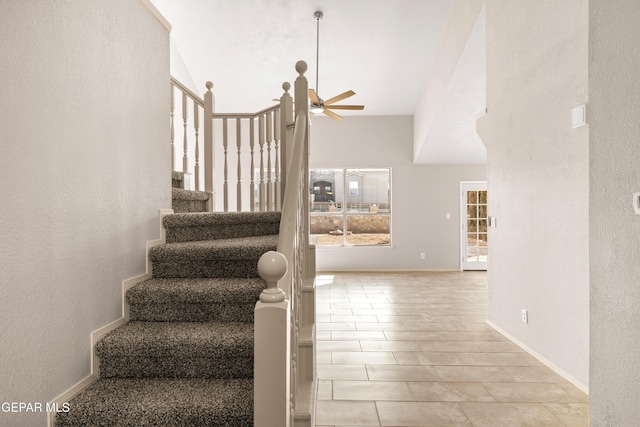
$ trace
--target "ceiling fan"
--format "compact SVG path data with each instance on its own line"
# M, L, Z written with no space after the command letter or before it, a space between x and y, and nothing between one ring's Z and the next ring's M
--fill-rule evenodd
M316 89L309 89L308 93L310 101L310 112L315 114L322 113L335 120L342 120L343 118L331 110L363 110L365 106L359 105L332 105L335 103L349 97L355 95L355 91L350 90L326 100L326 101L319 97L318 92L318 79L319 57L319 22L323 17L323 13L320 11L316 11L313 16L317 23L317 37L316 72Z

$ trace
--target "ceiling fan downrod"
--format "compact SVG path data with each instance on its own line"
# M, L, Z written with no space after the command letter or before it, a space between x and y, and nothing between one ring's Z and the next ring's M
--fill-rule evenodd
M319 23L320 21L323 17L323 13L320 11L316 11L313 16L317 23L317 29L316 52L316 94L319 94L318 88L319 68Z

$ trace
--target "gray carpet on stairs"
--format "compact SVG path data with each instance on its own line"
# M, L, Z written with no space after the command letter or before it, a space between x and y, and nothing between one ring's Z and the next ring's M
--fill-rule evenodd
M211 426L246 427L253 426L253 379L222 380L218 379L170 379L162 378L140 379L114 378L112 379L100 379L71 402L71 412L58 414L56 425L67 427L105 426L114 427L207 427Z
M131 321L109 333L98 342L95 350L100 362L100 379L69 402L70 412L57 414L55 426L253 426L253 310L266 283L257 276L256 262L263 253L276 248L280 213L203 214L193 213L166 216L165 221L169 243L153 247L150 251L153 278L133 286L126 294Z

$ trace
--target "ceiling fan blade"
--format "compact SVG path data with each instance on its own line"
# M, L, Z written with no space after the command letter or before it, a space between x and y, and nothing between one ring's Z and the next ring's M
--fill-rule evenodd
M365 106L361 105L331 105L330 107L331 109L348 110L363 110Z
M329 105L336 102L354 95L356 93L351 90L350 90L341 94L329 99L325 101L324 100L324 105Z
M308 92L308 94L312 104L317 105L319 105L319 100L317 94L316 94L314 89L309 89Z
M324 114L333 119L339 121L343 120L343 117L342 117L335 113L325 108L323 112Z

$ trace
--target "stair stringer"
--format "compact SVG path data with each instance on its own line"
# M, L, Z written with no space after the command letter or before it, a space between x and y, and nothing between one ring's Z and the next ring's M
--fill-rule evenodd
M99 359L95 352L96 343L110 332L129 322L130 316L129 309L129 305L126 299L126 293L131 287L152 277L152 264L150 260L149 253L152 247L166 243L166 233L163 224L164 217L173 213L173 209L159 209L160 231L160 238L146 242L145 273L122 281L122 316L110 323L92 332L90 341L91 349L91 353L90 374L57 396L47 403L48 407L61 408L64 410L65 406L70 400L99 379L100 373ZM55 427L56 412L48 412L47 419L47 427Z

